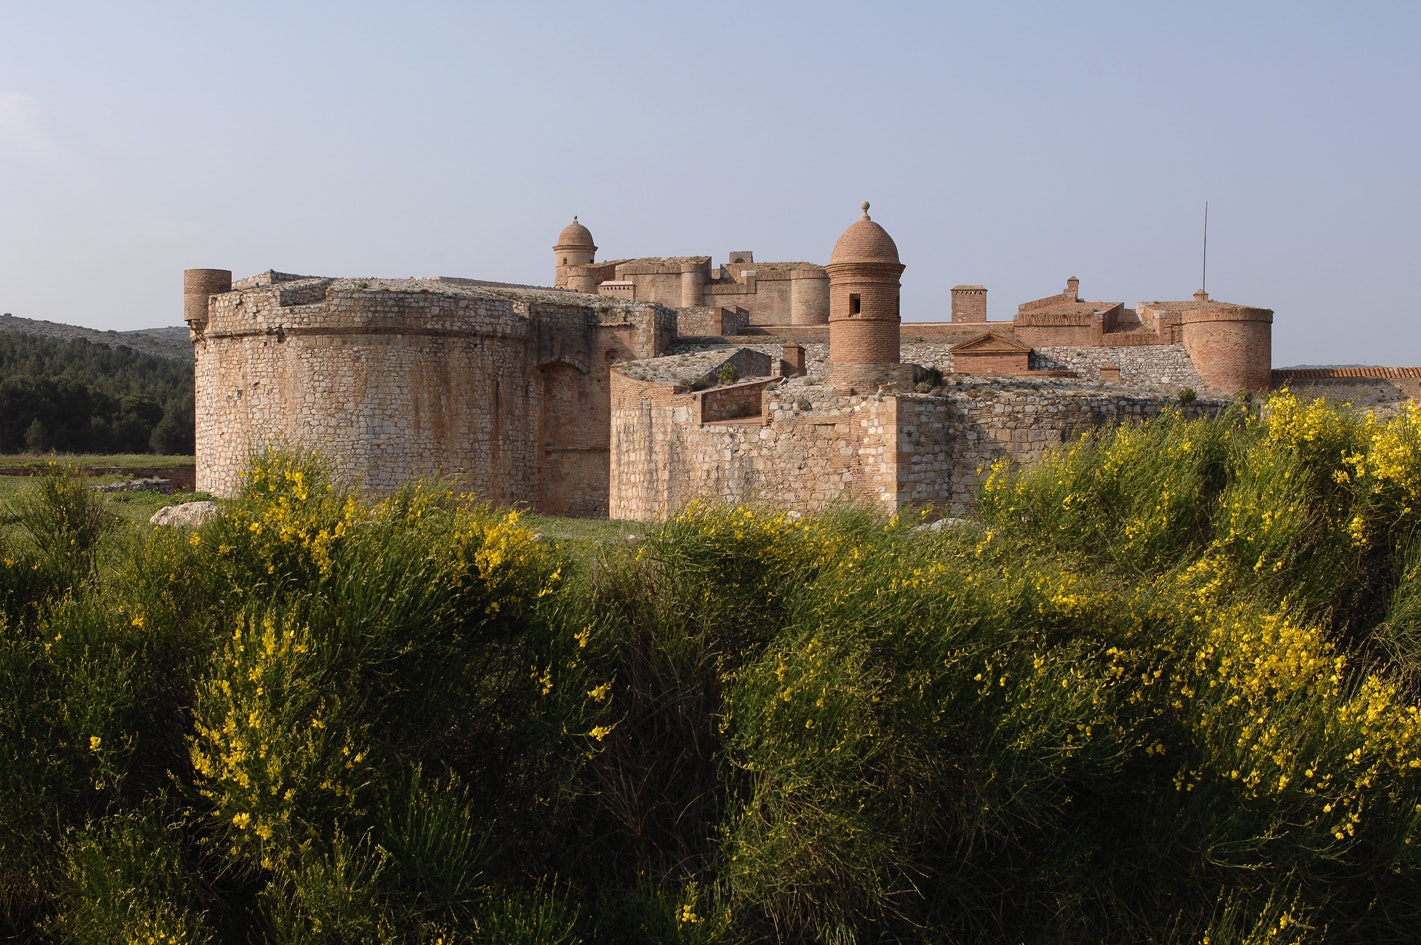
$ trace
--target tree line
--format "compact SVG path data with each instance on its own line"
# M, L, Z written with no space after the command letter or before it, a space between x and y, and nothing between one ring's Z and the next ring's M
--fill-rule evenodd
M38 452L188 454L194 450L194 382L190 364L144 354L125 346L109 347L81 339L61 340L20 333L0 333L0 453Z

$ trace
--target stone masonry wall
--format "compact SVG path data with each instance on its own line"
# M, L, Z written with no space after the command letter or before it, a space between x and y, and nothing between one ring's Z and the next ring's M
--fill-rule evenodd
M303 280L253 280L249 289L214 296L204 317L190 319L195 355L198 488L224 495L236 491L240 471L253 453L273 446L319 449L346 474L373 492L388 492L415 478L442 476L494 503L523 503L554 514L605 515L608 489L609 367L613 362L657 356L675 339L675 312L645 304L621 305L554 291L511 291L432 280Z
M721 497L733 501L762 501L785 508L821 509L843 494L867 497L889 491L884 459L893 451L889 419L897 404L892 398L835 397L822 387L786 399L779 391L768 395L769 421L756 418L743 422L699 423L692 394L676 394L667 386L630 379L614 371L610 514L614 518L652 520L668 516L695 497Z
M762 501L775 506L814 512L841 498L868 500L894 509L923 504L958 511L970 506L985 468L998 459L1026 462L1090 429L1114 422L1141 420L1178 405L1174 396L1134 396L1058 383L1010 381L955 385L942 395L836 396L826 388L798 378L766 393L764 415L739 422L699 423L690 394L675 394L667 387L613 374L610 514L616 518L651 520L667 517L693 498L718 498L730 501ZM1183 408L1193 416L1219 408L1220 402L1197 401Z
M520 484L536 481L533 454L536 420L526 352L530 323L506 300L340 286L295 283L215 297L205 329L195 336L197 487L218 494L232 494L251 453L272 446L315 448L332 457L343 470L371 490L385 492L418 477L448 474L495 502L528 500ZM330 290L320 302L281 305L284 286Z
M1182 406L1171 396L1130 395L1057 384L1024 385L1007 383L962 385L942 396L913 395L899 397L895 507L928 505L960 512L970 507L989 466L1001 458L1017 463L1036 461L1052 448L1079 438L1086 431L1115 423L1143 421L1168 409L1180 409L1189 417L1207 415L1225 406L1225 402L1197 400Z
M1038 348L1031 355L1032 370L1067 370L1075 372L1081 380L1090 381L1100 380L1100 367L1112 364L1120 368L1120 384L1133 388L1179 389L1187 386L1202 393L1205 387L1182 344L1113 347L1075 346L1050 346Z
M775 383L774 379L758 379L752 381L715 388L699 392L699 419L703 422L714 422L763 416L763 394L766 387Z
M681 337L716 337L737 335L742 333L748 324L748 314L745 310L703 306L680 310L678 314L678 329Z

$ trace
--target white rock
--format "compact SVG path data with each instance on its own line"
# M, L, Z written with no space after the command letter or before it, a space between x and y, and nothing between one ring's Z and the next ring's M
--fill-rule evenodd
M174 526L197 527L219 515L221 511L215 502L203 500L191 502L165 507L156 511L150 519L150 523L159 526Z

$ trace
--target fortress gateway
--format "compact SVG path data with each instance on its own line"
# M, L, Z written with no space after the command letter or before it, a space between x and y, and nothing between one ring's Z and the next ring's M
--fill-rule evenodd
M898 247L863 205L863 215L840 235L827 263L757 263L747 250L717 267L705 256L596 262L593 236L575 219L556 239L554 287L541 288L465 279L342 279L267 272L235 282L226 270L186 270L184 313L195 349L197 488L230 495L250 454L270 445L316 447L372 491L387 492L416 477L443 476L495 503L518 503L549 514L645 519L665 517L696 496L755 501L811 511L842 497L873 499L893 508L925 504L959 509L971 499L982 466L1000 457L1026 461L1096 425L1154 415L1189 388L1200 395L1186 410L1212 409L1221 399L1271 386L1271 311L1208 299L1124 304L1081 300L1074 277L1060 294L1022 304L1012 322L987 322L984 287L953 288L950 322L901 323ZM1369 377L1322 371L1293 383L1351 384L1348 393L1365 401L1415 393L1415 372L1374 370Z

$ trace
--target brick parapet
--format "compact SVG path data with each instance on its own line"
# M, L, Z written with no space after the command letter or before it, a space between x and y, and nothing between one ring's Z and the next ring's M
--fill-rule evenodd
M743 421L760 420L764 417L763 402L766 389L778 383L779 378L761 378L715 388L695 393L699 405L698 418L704 423L738 420Z
M1240 390L1263 391L1271 386L1271 325L1274 314L1269 310L1222 303L1206 303L1198 307L1184 310L1181 316L1182 340L1205 386L1229 394Z

